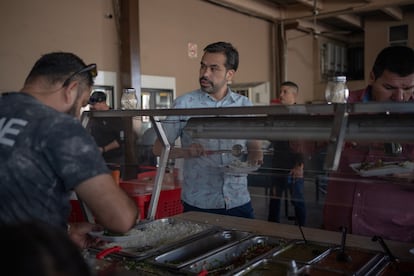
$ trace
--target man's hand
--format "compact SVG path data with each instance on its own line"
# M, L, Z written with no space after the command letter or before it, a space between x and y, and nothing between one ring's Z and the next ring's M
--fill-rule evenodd
M247 143L247 152L248 150L247 162L252 165L262 165L263 163L263 156L262 145L262 141L258 140L249 140Z
M190 145L190 146L187 150L187 155L184 157L191 158L195 157L204 156L206 154L204 149L202 145L197 143L194 143Z
M294 179L299 178L303 178L304 176L303 172L304 168L304 164L302 163L298 165L297 165L293 168L292 168L290 173Z
M106 243L103 241L98 238L90 236L88 233L92 231L102 231L103 229L102 227L98 225L85 222L81 222L79 223L74 223L68 224L68 234L72 241L79 247L83 249L86 248L93 246L100 246Z

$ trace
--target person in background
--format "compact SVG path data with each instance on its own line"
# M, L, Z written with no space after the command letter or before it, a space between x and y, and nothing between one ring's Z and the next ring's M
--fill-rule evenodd
M209 151L220 150L231 150L233 145L240 144L248 152L247 159L250 164L254 165L263 163L263 155L260 141L254 141L222 139L194 139L183 131L189 116L170 116L162 123L170 144L174 145L177 138L181 137L181 147L172 147L170 154L170 159L184 158L183 171L182 198L184 211L200 211L241 217L254 218L254 213L247 185L247 174L226 174L219 168L238 159L229 153L208 154ZM217 42L206 46L200 63L199 78L200 88L177 98L173 104L173 108L215 108L245 106L252 106L251 101L246 97L235 93L228 87L228 83L232 80L238 68L239 60L238 51L228 42ZM155 155L160 155L162 148L160 141L156 140L153 150Z
M156 158L153 153L153 146L157 138L157 135L154 129L155 128L149 127L151 128L146 129L143 134L140 138L138 142L138 160L140 164L139 165L156 167L157 166L157 162Z
M20 92L3 93L0 102L0 177L1 181L0 192L0 225L13 224L36 220L42 221L65 230L69 228L70 237L81 247L86 247L97 242L86 234L95 229L96 225L87 223L68 225L70 206L69 200L72 190L85 203L101 226L111 231L125 233L137 222L138 212L136 204L123 190L116 185L93 138L80 123L80 108L88 103L94 78L97 73L96 64L87 65L75 54L64 52L54 52L43 55L34 65L26 79Z
M413 172L407 174L387 176L361 177L350 168L350 164L357 163L376 164L384 162L401 162L414 159L414 144L382 143L374 141L368 144L352 142L345 143L341 156L338 170L334 173L330 174L324 208L324 227L329 230L338 230L342 226L347 227L351 233L368 236L376 235L388 239L409 242L414 242L414 191L412 183L414 179ZM414 86L414 52L412 48L401 46L392 46L384 49L377 56L370 74L369 84L367 88L361 91L351 92L349 102L361 101L366 102L408 102L413 100ZM387 148L392 144L401 151L388 153Z
M272 167L275 174L272 178L272 193L273 197L270 198L269 205L268 221L280 222L281 198L289 192L293 206L294 206L296 223L302 226L304 226L306 222L306 209L304 197L304 177L303 173L304 167L304 162L299 143L291 141L272 141L271 145L273 148ZM299 86L295 83L290 81L286 81L281 84L280 91L280 103L286 105L291 105L296 104L299 91Z
M10 275L21 276L25 276L29 275L36 276L92 276L92 272L77 246L67 235L62 229L43 223L36 221L16 224L4 225L0 225L0 241L3 247L7 248L7 252L2 257L0 262L4 271L11 271Z
M118 117L91 117L87 126L87 127L94 138L105 160L108 164L112 163L118 165L122 163L123 151L122 153L121 143L122 119ZM106 102L107 98L105 93L101 91L96 91L92 93L89 99L89 105L91 111L106 111L111 109Z
M358 102L367 102L371 101L378 102L385 102L389 101L398 102L406 102L414 100L413 92L414 90L414 80L413 76L414 72L413 55L413 49L405 46L392 46L384 49L377 56L369 77L369 85L364 89L351 92L348 99L349 103Z

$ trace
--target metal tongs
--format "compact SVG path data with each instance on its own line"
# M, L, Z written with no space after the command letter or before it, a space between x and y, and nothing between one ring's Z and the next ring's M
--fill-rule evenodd
M339 262L352 262L352 258L345 252L345 248L347 231L347 227L342 226L340 229L342 232L342 236L340 252L337 254L336 259Z
M236 157L240 157L243 153L243 146L239 144L234 144L231 150L209 150L205 152L207 155L216 154L229 153Z
M391 262L399 263L399 259L394 256L391 252L389 248L384 241L382 237L378 236L374 236L371 240L375 242L378 241L386 254L389 258Z

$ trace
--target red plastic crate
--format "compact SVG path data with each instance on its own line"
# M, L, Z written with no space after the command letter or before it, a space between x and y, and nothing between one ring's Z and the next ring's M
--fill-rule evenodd
M158 202L156 214L154 219L158 219L172 216L183 212L183 207L181 201L181 187L177 187L172 189L161 190ZM142 194L138 194L133 192L133 184L129 183L119 183L135 201L140 210L140 216L142 220L147 218L151 197L151 193ZM69 222L80 222L85 221L79 202L74 198L71 202L72 208L69 219Z
M85 221L83 213L80 205L78 200L74 199L72 199L70 200L71 206L71 210L69 218L69 222L73 223L77 222L81 222Z
M159 198L157 208L155 216L155 219L158 219L172 216L183 212L183 207L181 201L181 189L179 186L178 188L167 190L161 190ZM151 198L151 194L144 195L130 195L135 201L140 210L141 219L147 218Z

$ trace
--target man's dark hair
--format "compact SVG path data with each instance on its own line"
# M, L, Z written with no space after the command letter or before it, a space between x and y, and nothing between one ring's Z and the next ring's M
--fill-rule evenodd
M105 93L101 91L96 91L92 93L89 99L89 103L92 104L98 103L101 102L106 102L107 97Z
M232 44L225 42L218 42L210 44L204 48L204 52L213 53L221 53L225 54L226 58L226 61L225 66L227 70L232 70L237 71L239 63L239 55L237 50Z
M299 86L295 83L291 81L285 81L281 83L281 86L288 86L296 88L297 91L299 91Z
M47 54L43 55L34 65L26 79L25 84L29 83L38 77L45 77L53 84L57 82L63 82L74 73L86 67L86 65L81 58L72 53L62 52L54 52ZM74 78L81 79L85 79L90 87L94 84L93 77L91 73L87 71L76 75Z
M372 71L374 74L376 80L382 75L385 70L387 70L400 76L404 77L414 73L414 51L412 48L404 46L389 46L391 47L384 48L378 55L374 63Z

